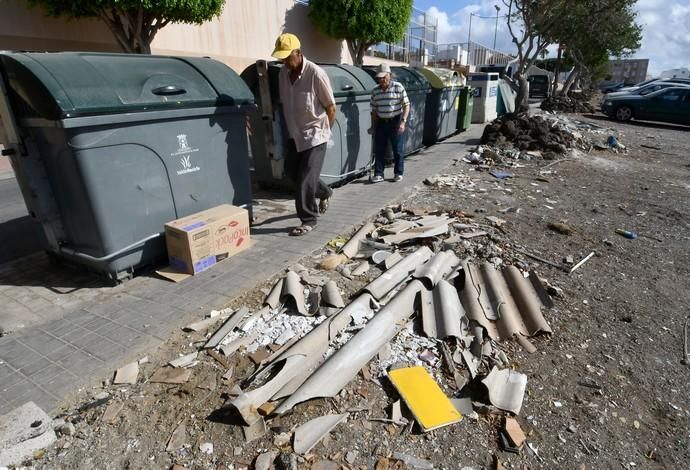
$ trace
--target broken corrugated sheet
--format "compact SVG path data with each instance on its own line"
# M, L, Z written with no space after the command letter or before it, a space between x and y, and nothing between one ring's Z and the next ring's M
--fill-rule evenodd
M355 276L360 276L364 274L369 270L370 266L367 260L362 262L356 268L352 270L352 275Z
M387 270L391 268L396 264L403 259L399 252L394 252L388 256L384 259L384 266Z
M305 454L311 450L315 445L339 423L347 419L348 413L334 415L328 415L313 419L295 429L293 447L295 451L300 454Z
M324 286L322 293L321 304L322 304L321 313L327 316L330 316L346 306L335 281L329 280Z
M374 223L367 223L361 227L343 247L341 251L344 254L349 258L354 258L357 253L358 253L361 240L365 239L367 235L371 233L375 228Z
M233 313L209 339L204 345L203 349L215 348L242 320L249 312L248 307L242 307Z
M445 281L441 280L432 291L426 290L422 290L422 298L421 307L423 331L428 337L441 339L453 336L457 338L462 338L469 335L467 319L456 289L452 285Z
M400 322L414 313L415 298L423 286L420 281L413 280L370 320L365 327L361 330L339 349L290 396L276 410L276 414L282 414L289 410L295 405L311 398L334 396L347 384L368 361L376 355L383 345L389 341L396 334L400 327Z
M462 302L469 320L474 320L484 327L492 339L507 339L514 338L531 353L537 349L525 338L542 332L552 333L541 312L541 300L529 282L525 279L517 268L510 266L505 268L502 275L488 263L484 263L479 267L463 262L464 286L462 296Z
M524 397L527 380L527 376L510 369L500 370L494 366L489 374L482 382L488 390L490 402L499 409L509 411L517 415L520 411Z
M268 305L272 309L276 309L281 303L281 297L283 289L284 280L282 278L276 282L265 300L263 305Z
M324 321L274 360L251 377L250 382L256 382L265 377L270 377L269 381L251 391L245 392L229 404L237 409L247 424L251 424L258 416L256 411L262 404L271 399L278 399L291 395L324 360L325 355L330 343L351 321L353 315L371 311L373 300L369 294L363 294L345 308L338 314Z
M423 246L397 263L395 265L365 287L364 290L370 292L375 299L379 300L396 287L407 279L417 268L430 259L433 253L428 247Z
M300 277L293 271L288 271L283 282L283 290L280 298L281 302L287 306L290 300L293 307L301 314L306 316L308 313L305 306L304 291Z
M381 237L381 238L385 243L398 244L420 238L426 238L441 235L447 233L449 229L447 223L441 225L423 226L410 229L398 234L394 234Z
M413 277L419 279L427 281L426 285L428 289L432 288L442 279L452 271L454 267L458 265L460 261L454 253L448 250L437 253L430 261L418 267L414 272Z

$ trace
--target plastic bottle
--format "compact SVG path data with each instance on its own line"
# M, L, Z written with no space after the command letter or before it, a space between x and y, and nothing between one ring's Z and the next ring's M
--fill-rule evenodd
M638 238L639 234L637 232L620 229L616 229L616 233L628 239L629 239L633 240Z

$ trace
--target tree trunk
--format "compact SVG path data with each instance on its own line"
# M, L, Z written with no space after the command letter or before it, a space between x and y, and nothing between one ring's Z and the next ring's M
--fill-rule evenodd
M365 54L367 48L365 44L362 43L361 42L357 51L356 61L355 61L354 65L361 68L363 65L363 58Z
M529 113L529 93L528 89L529 85L525 72L519 70L517 75L518 86L518 90L515 105L515 109L516 113L520 113L525 112Z
M346 41L351 58L352 62L356 65L357 64L357 60L358 50L357 40L353 39L346 39Z
M557 93L559 78L560 70L562 55L562 49L559 44L558 52L554 72L554 79L552 85L551 96L555 96Z
M561 93L561 96L568 96L570 89L574 83L578 75L578 71L577 67L573 69L573 70L566 81L563 87L563 89Z

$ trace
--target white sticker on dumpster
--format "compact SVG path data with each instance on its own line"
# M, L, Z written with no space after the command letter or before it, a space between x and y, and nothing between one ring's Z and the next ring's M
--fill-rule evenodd
M192 154L200 150L196 148L192 148L189 146L186 134L177 135L178 147L176 152L171 153L171 157L180 157L179 160L182 169L177 171L177 175L181 175L200 171L200 167L195 165L192 160Z

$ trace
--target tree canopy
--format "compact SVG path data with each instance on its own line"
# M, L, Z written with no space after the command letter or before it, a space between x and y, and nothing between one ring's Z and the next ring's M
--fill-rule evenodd
M602 73L603 64L608 61L609 56L629 54L638 48L641 38L641 28L635 22L634 0L579 0L575 2L564 0L502 0L508 8L508 28L518 51L517 79L519 86L516 108L523 111L528 109L526 72L550 44L558 44L564 46L568 56L575 64L575 70L564 87L565 93L578 75L585 76L589 79Z
M200 24L213 18L222 12L225 0L28 0L29 4L41 6L48 15L57 17L78 18L98 18L106 23L124 52L134 53L150 53L150 45L158 31L170 23L181 23Z
M393 43L402 39L410 21L413 0L311 0L309 18L324 33L328 36L335 39L345 39L354 64L362 65L365 51L374 44L381 42Z

